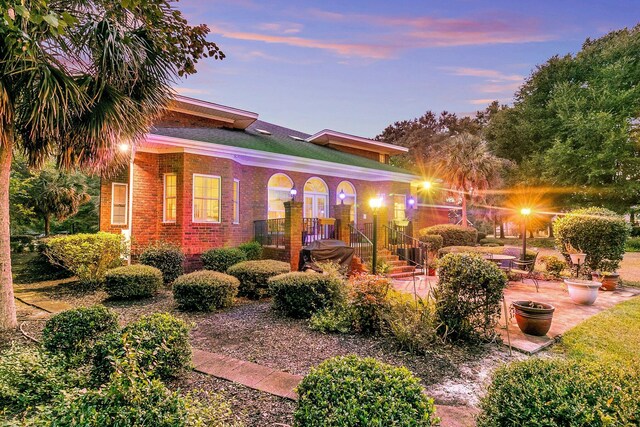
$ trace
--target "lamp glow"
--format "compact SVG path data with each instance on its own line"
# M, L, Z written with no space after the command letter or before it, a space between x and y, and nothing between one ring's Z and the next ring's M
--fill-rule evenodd
M369 204L372 209L377 209L381 207L382 205L382 198L380 197L376 197L371 199L370 198Z
M297 190L294 185L290 190L291 200L292 201L294 201L295 197L297 194Z
M130 144L124 142L119 144L118 145L119 152L120 151L124 153L124 152L128 152L130 149Z
M338 196L341 201L341 204L344 204L344 201L346 197L346 193L345 195L344 190L341 190Z
M428 190L432 188L432 182L428 181L424 181L422 185L423 185L423 189Z
M526 216L530 215L532 211L531 210L530 208L522 208L520 212L522 214L520 215Z
M409 206L413 207L415 204L415 199L412 197L410 197L408 201Z

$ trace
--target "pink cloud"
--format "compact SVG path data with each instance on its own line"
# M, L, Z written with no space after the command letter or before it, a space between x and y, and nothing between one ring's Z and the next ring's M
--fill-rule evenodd
M271 23L265 23L257 25L256 29L257 28L261 30L275 33L284 34L295 34L301 32L303 28L303 25L298 23L284 22L273 22Z
M520 82L523 80L523 76L515 74L506 74L500 71L491 69L487 69L464 67L445 67L442 69L449 70L453 75L462 76L481 77L496 82L505 81Z

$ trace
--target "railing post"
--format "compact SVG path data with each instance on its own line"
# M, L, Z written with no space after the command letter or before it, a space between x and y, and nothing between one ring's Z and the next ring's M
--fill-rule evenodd
M288 201L284 202L285 214L284 237L284 242L285 250L290 261L292 271L298 271L299 258L302 247L303 215L303 202Z
M350 245L350 230L349 230L351 206L343 204L338 204L333 206L333 210L336 220L336 234L337 234L336 238L343 241L348 245Z

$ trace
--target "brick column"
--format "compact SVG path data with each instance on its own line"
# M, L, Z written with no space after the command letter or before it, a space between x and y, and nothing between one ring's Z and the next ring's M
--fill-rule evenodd
M298 269L300 251L302 247L303 212L303 202L288 201L284 202L285 212L285 251L289 258L292 271L297 271Z
M334 217L339 221L339 225L336 229L339 239L343 241L348 245L350 244L350 234L349 225L351 221L350 218L350 211L351 206L346 204L338 204L333 206Z

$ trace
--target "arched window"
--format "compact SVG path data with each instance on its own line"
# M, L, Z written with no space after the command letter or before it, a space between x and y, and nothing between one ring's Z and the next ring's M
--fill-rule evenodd
M336 199L336 204L341 204L342 200L340 197L341 193L344 194L344 204L347 204L351 206L350 213L350 221L355 223L357 218L356 214L357 204L356 200L357 200L355 187L348 181L343 181L339 183L337 188Z
M290 200L290 191L294 184L292 180L287 175L280 173L278 173L271 176L268 182L268 219L285 218L285 213L284 202Z
M317 177L313 177L306 182L304 188L304 218L324 218L328 217L328 186L323 180Z

